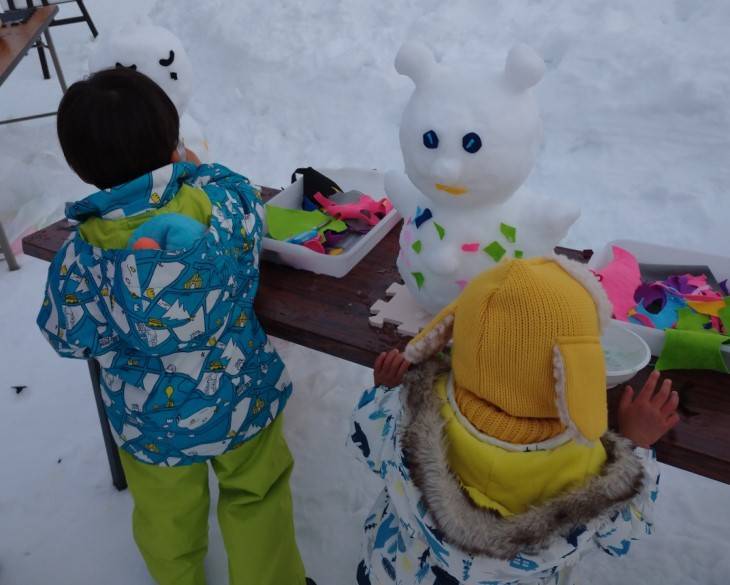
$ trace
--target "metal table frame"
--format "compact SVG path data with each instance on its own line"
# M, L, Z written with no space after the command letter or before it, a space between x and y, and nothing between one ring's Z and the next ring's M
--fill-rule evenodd
M49 50L61 89L65 95L67 87L61 66L49 29L51 25L52 20L34 36L28 44L28 49L39 44L45 47ZM0 125L13 123L52 116L56 115L57 111L8 119L0 121ZM7 79L14 70L25 55L22 53L0 77L0 86ZM41 37L45 37L45 44L42 43ZM59 10L56 6L54 14Z
M2 224L0 221L0 251L3 255L8 265L9 270L13 271L19 269L19 265L11 248L4 229Z

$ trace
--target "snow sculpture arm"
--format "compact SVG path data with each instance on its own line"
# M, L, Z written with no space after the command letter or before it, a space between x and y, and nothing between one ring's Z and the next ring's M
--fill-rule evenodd
M550 200L546 199L544 202L544 209L543 220L546 232L548 230L558 236L559 241L563 239L572 225L576 222L580 215L580 209L569 203L556 200Z
M567 234L570 228L580 216L580 209L567 202L545 197L524 189L518 194L521 198L521 212L523 220L523 225L529 226L529 233L544 241L549 242L553 245L558 244Z
M655 503L658 496L659 470L654 451L637 447L634 452L644 465L645 483L641 492L618 512L602 527L595 532L594 541L598 547L609 555L619 557L628 554L632 542L653 533L653 519Z
M396 171L388 171L385 175L385 190L386 194L394 206L405 219L411 216L424 198L418 189L413 184L405 173Z

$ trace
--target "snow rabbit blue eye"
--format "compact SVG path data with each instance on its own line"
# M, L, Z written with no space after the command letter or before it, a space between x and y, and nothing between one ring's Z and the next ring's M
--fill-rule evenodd
M434 149L438 147L439 141L438 136L434 130L430 130L423 134L423 142L426 147L430 149Z
M467 152L471 153L475 153L480 150L482 146L482 142L480 136L474 132L470 132L463 136L462 143L463 147Z

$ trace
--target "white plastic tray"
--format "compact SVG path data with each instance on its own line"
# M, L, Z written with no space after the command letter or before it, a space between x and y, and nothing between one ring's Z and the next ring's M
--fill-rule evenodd
M589 267L595 270L599 270L608 264L613 258L612 247L617 246L625 249L635 255L639 263L656 264L704 265L709 267L718 281L730 278L730 258L698 252L628 240L618 240L608 244L604 249L594 255L589 263ZM638 334L645 340L654 356L659 356L664 346L665 336L664 331L650 328L636 324L614 320L614 322L630 329ZM726 361L730 358L730 346L725 345L720 349L727 354Z
M344 252L337 256L321 254L302 246L265 237L263 243L263 259L287 265L295 268L340 278L350 272L400 220L400 216L394 208L366 235L349 237L343 244ZM322 173L331 178L345 191L357 189L377 200L385 196L383 174L375 170L351 169L339 169L335 170L319 169ZM276 206L301 209L303 195L302 180L300 179L271 199L268 203Z

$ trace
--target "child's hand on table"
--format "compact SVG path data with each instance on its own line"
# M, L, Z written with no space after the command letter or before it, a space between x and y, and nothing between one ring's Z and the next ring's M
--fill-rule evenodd
M405 360L404 356L398 349L394 349L389 352L384 352L380 354L376 360L374 367L374 386L384 386L390 388L400 385L405 374L410 366L409 362Z
M656 391L660 376L659 371L653 371L641 391L636 396L632 387L627 386L621 397L618 409L618 420L619 432L640 447L649 448L678 423L680 419L676 411L679 401L678 393L671 390L672 384L671 380L665 380L658 391Z
M185 149L186 155L186 161L194 163L196 166L200 166L201 162L197 154L188 148Z
M177 149L173 151L171 158L171 162L175 163L184 161L193 163L197 166L201 166L201 161L195 152L184 146L184 144L180 143Z

